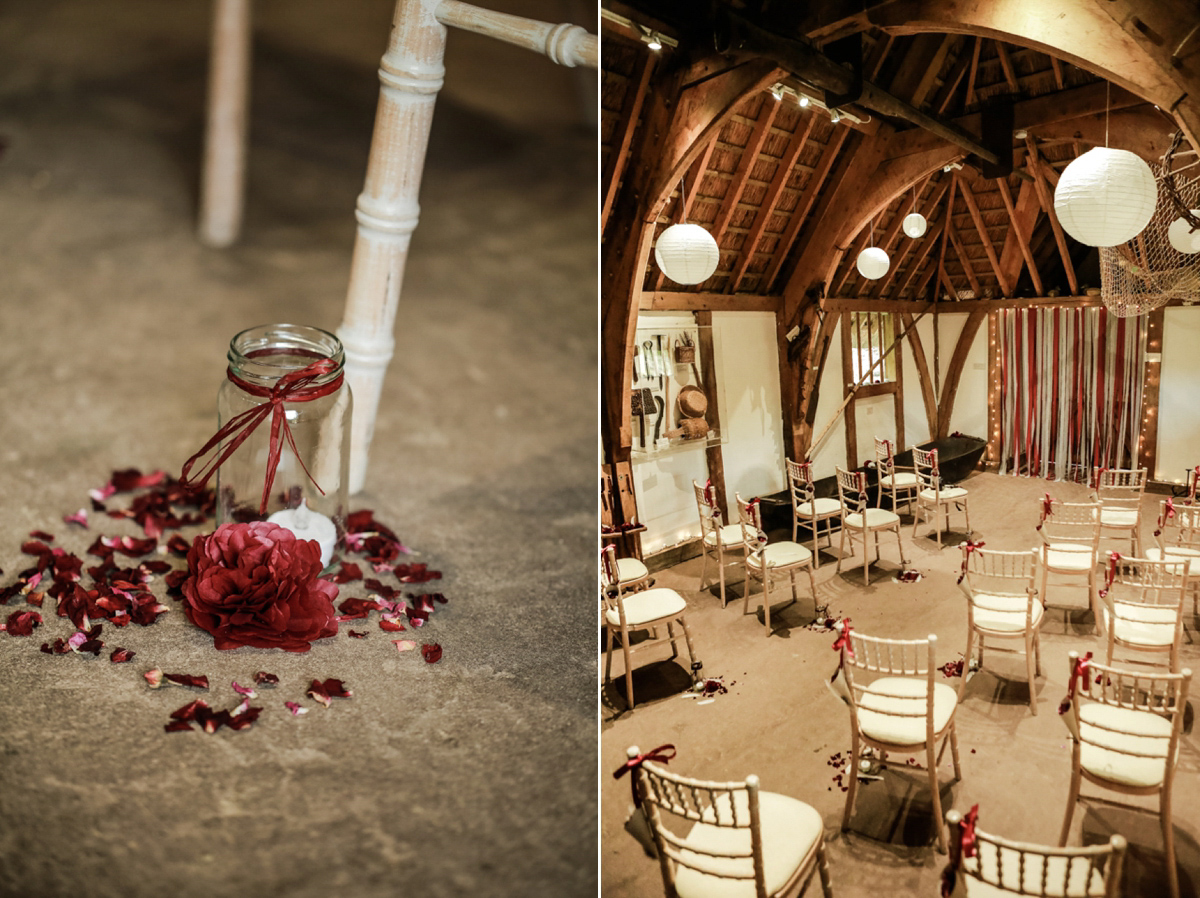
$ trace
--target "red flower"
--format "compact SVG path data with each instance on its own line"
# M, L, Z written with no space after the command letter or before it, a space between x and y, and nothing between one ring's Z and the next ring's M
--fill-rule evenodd
M320 549L315 541L297 539L291 530L266 522L224 524L211 534L197 537L188 553L188 578L182 586L185 614L193 623L212 634L217 649L231 649L243 646L283 649L294 652L307 652L313 640L337 635L337 625L333 602L339 593L336 584L317 578L321 570Z

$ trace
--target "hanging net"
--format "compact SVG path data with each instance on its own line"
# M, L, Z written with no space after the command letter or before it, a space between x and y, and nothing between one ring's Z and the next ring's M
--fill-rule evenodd
M1189 214L1189 210L1200 207L1200 179L1184 180L1171 173L1172 156L1178 144L1178 136L1160 162L1151 164L1159 189L1156 209L1147 227L1131 241L1117 246L1100 248L1101 296L1106 307L1117 317L1137 316L1161 306L1173 299L1195 301L1200 295L1200 253L1184 254L1175 249L1169 241L1168 228L1179 217L1190 219L1193 226L1200 226L1200 221Z

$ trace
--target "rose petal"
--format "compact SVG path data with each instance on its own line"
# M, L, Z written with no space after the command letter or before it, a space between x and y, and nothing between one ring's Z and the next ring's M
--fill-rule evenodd
M42 530L32 530L29 535L32 539L39 540L46 542L53 542L55 539L54 535Z
M195 720L201 709L208 709L209 705L202 699L196 699L181 707L170 713L171 719L186 720Z
M136 652L120 647L114 648L110 656L111 663L123 663L131 661L135 656Z
M162 684L163 674L161 670L156 668L146 672L143 675L150 687L155 689L160 688Z
M297 716L308 713L309 709L295 702L289 701L284 701L285 707L291 712L293 716Z
M421 651L425 661L431 664L438 662L442 656L442 649L440 645L435 643L422 644Z
M232 683L232 688L239 694L244 696L248 699L257 697L257 693L252 688L240 686L235 679Z
M279 682L278 676L264 671L259 671L254 674L254 680L257 685L264 686L276 686Z
M363 639L368 636L368 631L358 631L351 629L346 630L351 638Z
M345 619L366 618L371 610L376 610L380 607L376 602L357 598L347 598L338 605L338 610L341 611Z
M394 632L405 631L406 628L400 623L394 619L384 618L379 621L380 628L385 631Z
M188 686L207 690L209 687L209 682L207 676L203 675L198 676L182 674L163 674L164 679L170 682L183 686Z
M331 703L331 699L335 697L350 698L353 693L345 688L344 683L339 679L330 678L323 681L313 680L307 694L328 708Z
M192 731L192 726L187 721L177 720L164 725L164 730L167 732L171 732Z
M415 641L406 639L391 640L396 645L398 652L404 652L416 648L417 644Z
M17 610L13 612L8 616L5 627L10 636L28 636L32 635L34 628L42 623L42 617L38 612Z
M72 515L66 515L62 518L65 524L76 524L88 529L88 512L86 508L81 507L77 512Z

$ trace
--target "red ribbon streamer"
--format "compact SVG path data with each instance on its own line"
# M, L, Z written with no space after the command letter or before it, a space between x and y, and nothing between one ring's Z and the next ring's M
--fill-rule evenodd
M711 479L707 479L703 492L705 502L709 505L709 507L714 509L716 508L715 499L715 495L712 484Z
M1035 529L1041 530L1044 523L1047 518L1053 514L1052 509L1053 499L1048 493L1043 496L1041 516L1039 523Z
M1105 588L1100 590L1099 594L1102 598L1106 597L1111 588L1115 575L1117 564L1121 556L1119 552L1113 551L1109 553L1109 561L1105 578Z
M270 415L271 425L268 459L259 514L265 514L271 490L285 440L309 479L323 496L324 492L308 470L296 447L285 413L284 402L306 402L331 394L341 387L343 376L340 372L327 383L314 387L314 382L332 373L338 367L332 359L325 358L284 376L270 389L249 383L238 377L231 369L227 370L227 378L246 392L269 400L232 418L196 453L183 466L180 483L192 489L202 489L218 469ZM227 440L225 446L210 458L196 475L191 474L193 466Z
M1084 657L1075 659L1071 675L1069 679L1069 691L1065 699L1061 702L1058 710L1060 715L1068 711L1075 696L1078 684L1085 684L1090 674L1090 663L1093 653L1089 651Z
M666 764L677 755L674 744L664 744L628 760L612 774L614 779L619 779L627 773L638 768L646 761L651 761ZM631 785L633 800L635 808L640 807L641 799L638 793L636 776L631 776Z
M1155 537L1160 536L1168 521L1176 515L1176 510L1171 497L1168 497L1165 501L1163 511L1158 520L1158 528L1154 532Z
M941 898L948 898L952 895L963 858L975 857L977 853L976 825L979 805L975 804L966 815L964 815L959 826L960 835L958 839L952 840L949 846L949 861L942 874L941 883Z
M615 547L611 546L604 547L601 552L602 563L606 579L610 585L614 585L618 584L619 580L615 558Z
M888 472L891 473L894 466L894 457L892 445L890 440L884 440L887 459Z
M975 542L968 539L963 545L964 550L961 571L956 583L961 584L967 573L968 569L968 561L970 553L987 545L984 541Z
M860 504L865 504L867 500L867 495L866 476L863 471L855 472Z
M853 657L854 654L850 638L850 634L852 630L849 617L842 620L842 630L832 646L833 651L840 651L844 649L848 656Z
M1096 488L1098 489L1102 488L1103 484L1104 476L1108 468L1103 466L1098 469L1096 476Z

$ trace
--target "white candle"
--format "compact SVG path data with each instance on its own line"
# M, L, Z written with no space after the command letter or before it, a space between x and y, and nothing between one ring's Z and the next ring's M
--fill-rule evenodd
M330 562L337 539L336 527L330 518L307 507L306 500L302 499L301 503L297 508L284 509L269 516L268 521L291 530L299 539L316 540L320 546L322 568L326 567Z

